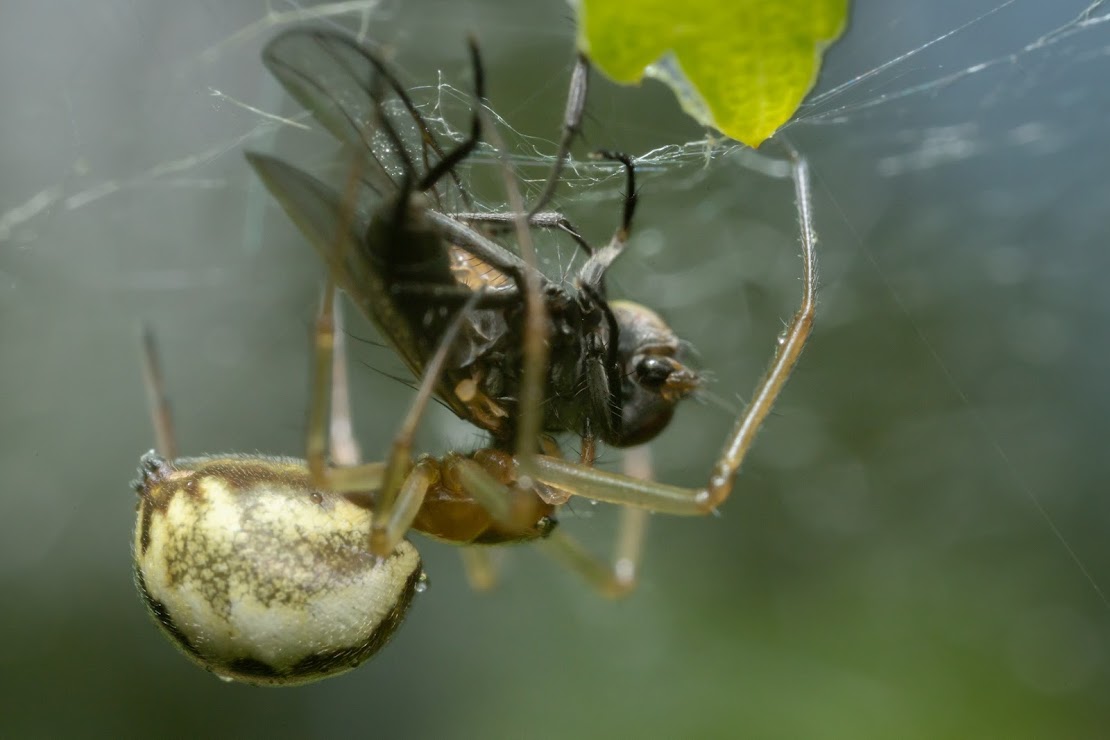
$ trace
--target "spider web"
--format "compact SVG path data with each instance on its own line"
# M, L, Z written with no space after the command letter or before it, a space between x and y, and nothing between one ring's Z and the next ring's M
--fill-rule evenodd
M1077 11L1062 2L1050 12L1016 0L1008 0L975 14L969 2L966 21L869 69L812 94L783 132L810 126L847 126L882 114L881 109L905 109L913 98L937 96L968 78L993 75L1008 67L1011 79L998 81L982 108L997 104L1031 86L1029 66L1050 67L1055 63L1094 64L1109 53L1101 45L1110 17L1110 7L1102 0L1094 0ZM270 137L275 127L312 128L303 115L289 117L264 110L213 87L206 88L220 110L219 101L236 105L256 116L256 124L235 137L178 157L157 159L122 176L86 182L54 181L9 204L0 214L0 239L18 244L34 240L36 221L58 210L79 211L117 193L161 184L185 189L210 187L218 184L187 175L215 159L241 150L244 145ZM1032 146L1047 155L1066 145L1069 132L1036 121L1016 122L1005 141L985 141L981 125L966 119L926 129L914 126L890 135L905 146L878 162L879 172L887 177L969 158L991 148ZM196 54L196 58L174 71L181 76L195 74L281 28L300 22L323 22L342 27L352 18L359 18L363 34L370 23L387 21L396 10L373 0L355 0L302 9L292 5L269 9L265 16ZM745 147L709 136L681 143L666 144L634 155L641 174L666 173L669 179L674 168L702 168L717 157L737 156L756 169L762 159ZM424 112L448 140L462 141L457 113L470 104L470 94L448 80L435 85L411 87ZM574 197L612 198L619 189L619 165L572 158L561 184L569 191L588 191ZM524 171L524 182L536 186L542 178L528 178L527 171L548 169L554 141L507 128L512 162ZM984 35L989 39L1001 22L1029 23L1029 15L1042 16L1045 24L1062 21L1047 31L1005 40L1015 47L1002 53L984 43L979 55L974 51ZM882 25L867 15L871 8L865 3L855 12L853 24ZM951 72L953 51L974 57L972 62ZM837 52L833 53L823 77L826 81L839 73ZM78 159L71 169L81 175L88 165ZM763 168L783 177L784 168L764 164ZM495 162L496 156L488 152L475 159ZM895 17L886 31L905 21ZM676 189L691 184L681 180Z

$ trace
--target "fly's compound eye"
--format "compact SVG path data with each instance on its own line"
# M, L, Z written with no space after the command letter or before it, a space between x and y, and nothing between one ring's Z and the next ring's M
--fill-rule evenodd
M635 366L636 377L639 383L649 389L661 389L665 384L674 370L674 361L670 359L656 356L646 356L639 360Z
M633 368L634 379L639 388L656 396L671 405L688 396L700 386L701 380L697 373L684 365L673 356L660 354L643 354L636 359Z

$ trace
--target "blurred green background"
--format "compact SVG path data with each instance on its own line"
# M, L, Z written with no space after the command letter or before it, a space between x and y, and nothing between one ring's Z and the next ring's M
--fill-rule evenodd
M321 272L314 256L248 173L243 146L287 153L289 137L228 97L273 113L294 111L257 59L262 43L297 14L292 4L6 3L0 10L0 586L0 733L3 737L189 735L492 737L1095 738L1110 734L1110 547L1108 341L1110 59L1110 8L1100 2L856 1L849 32L829 54L817 94L786 132L812 162L822 281L819 323L812 343L720 518L653 518L640 590L623 602L606 602L529 548L506 552L501 588L489 595L469 592L452 548L419 541L433 583L393 642L363 669L304 689L266 690L224 684L186 662L155 632L130 583L131 481L139 454L153 445L137 363L136 324L145 319L159 332L183 450L302 454L309 328ZM698 349L715 394L730 404L749 393L799 292L792 188L724 155L708 163L690 147L645 166L634 244L614 272L613 292L657 306ZM445 79L466 90L463 34L476 31L487 61L491 104L507 121L518 153L553 152L572 55L572 13L563 2L392 2L328 20L390 44L409 81ZM637 154L703 137L659 84L624 90L596 80L579 155L603 145ZM659 478L692 486L703 480L733 416L714 403L688 406L653 447ZM384 349L352 343L358 434L369 457L385 450L409 392L365 365L395 373L401 364ZM618 184L572 174L558 203L597 241L616 221ZM562 525L605 553L614 512L576 501ZM424 450L476 445L477 434L436 408L420 434Z

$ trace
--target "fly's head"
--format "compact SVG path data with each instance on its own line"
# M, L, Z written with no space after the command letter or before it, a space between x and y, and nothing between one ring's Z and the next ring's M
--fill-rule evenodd
M621 448L649 442L668 425L678 403L692 394L702 385L702 377L682 361L684 343L657 313L637 303L617 300L608 304L617 326L615 361L619 391L614 400L619 399L620 421L607 443Z

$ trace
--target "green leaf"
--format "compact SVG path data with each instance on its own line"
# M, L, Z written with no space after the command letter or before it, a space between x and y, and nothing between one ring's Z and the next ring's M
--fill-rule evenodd
M847 20L848 0L578 0L578 45L596 67L620 84L640 83L645 74L661 79L674 89L684 109L695 119L755 148L790 119L816 80L823 51L842 33Z

